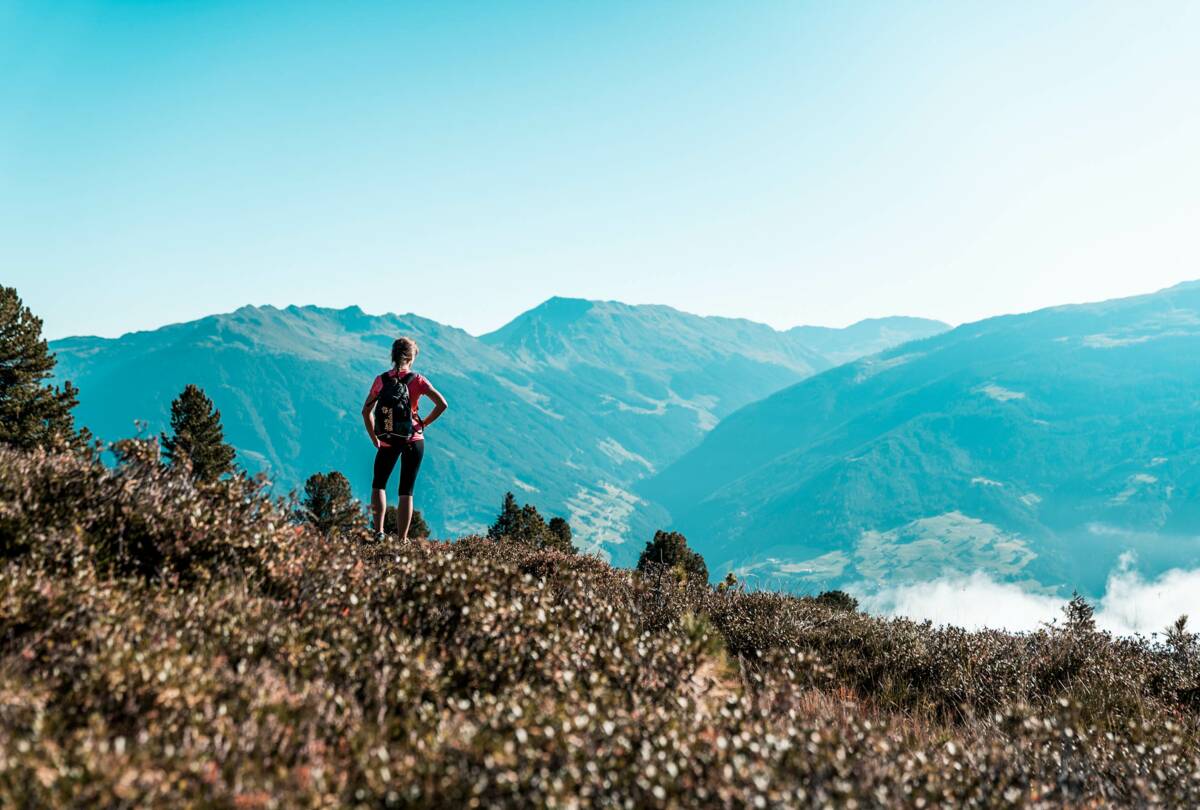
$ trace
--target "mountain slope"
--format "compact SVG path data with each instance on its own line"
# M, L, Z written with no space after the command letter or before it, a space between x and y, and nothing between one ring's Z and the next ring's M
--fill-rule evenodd
M745 321L702 318L663 307L640 307L553 299L483 339L414 315L369 316L358 309L245 307L235 312L112 339L72 338L55 342L60 375L81 386L79 421L107 440L132 434L136 418L156 433L167 424L170 400L190 381L203 386L221 410L228 436L248 469L267 470L282 492L298 487L311 472L338 469L348 475L361 498L367 495L372 454L358 412L373 377L386 368L390 342L401 333L414 336L423 348L417 365L450 400L452 411L430 430L418 501L436 534L460 534L482 529L506 490L514 490L549 512L568 515L585 545L603 548L625 562L634 552L619 547L627 539L651 531L662 514L645 505L636 513L631 486L695 445L722 416L830 365L819 352L807 348L801 338ZM916 321L904 327L918 335L940 328L935 322Z
M1158 569L1199 560L1200 500L1200 285L1189 284L1148 296L985 320L825 372L744 408L721 423L701 444L639 490L663 505L716 570L727 564L801 589L858 581L881 583L909 581L982 569L1004 578L1097 590L1122 551L1135 550L1143 566Z
M479 340L509 357L513 366L534 374L564 396L578 396L577 406L603 416L599 429L609 431L613 439L651 460L655 469L695 445L719 420L742 406L836 364L825 354L858 356L874 351L882 332L857 325L841 330L815 328L825 337L821 350L810 347L810 334L799 330L778 332L766 325L742 319L697 316L663 306L553 298ZM889 346L944 331L947 325L925 319L895 318L884 339ZM856 332L837 344L836 334Z

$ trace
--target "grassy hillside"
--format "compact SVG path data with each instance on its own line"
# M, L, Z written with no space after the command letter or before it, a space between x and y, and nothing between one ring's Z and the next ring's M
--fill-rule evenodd
M245 307L236 312L113 339L75 338L54 342L60 377L74 381L82 390L76 419L109 441L132 435L136 419L155 431L165 428L170 402L188 382L201 385L221 409L228 436L248 470L266 470L282 492L298 487L310 473L336 469L346 474L360 497L368 495L372 454L358 411L373 378L387 367L391 341L401 334L415 336L423 348L417 365L450 400L452 411L431 431L417 499L438 537L479 531L508 489L571 521L581 542L625 562L635 553L621 546L629 531L650 531L661 514L654 509L636 511L632 484L664 466L695 445L718 420L738 408L830 365L821 351L806 349L806 338L745 321L694 316L665 307L635 306L554 298L484 339L416 316L368 316L359 309ZM907 319L854 328L838 342L839 329L821 337L829 351L849 351L939 330L937 322Z
M722 422L698 447L645 485L642 492L670 510L675 523L712 562L804 589L858 581L886 583L983 570L1002 578L1099 591L1121 552L1134 548L1145 571L1200 563L1200 422L1196 418L1200 375L1200 285L1192 284L1141 297L989 319L828 371L742 409Z
M126 443L116 469L81 458L0 451L0 805L8 807L720 807L833 805L858 807L1193 805L1200 799L1199 657L1193 636L1176 632L1165 645L1109 637L1090 628L1082 611L1071 624L1026 635L966 632L869 617L793 597L700 587L669 572L641 576L588 557L531 552L516 544L468 538L453 544L371 545L355 534L328 539L291 524L283 510L242 478L199 489L158 464L150 447Z

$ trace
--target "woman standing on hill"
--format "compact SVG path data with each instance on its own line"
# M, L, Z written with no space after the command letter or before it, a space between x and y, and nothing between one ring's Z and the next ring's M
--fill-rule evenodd
M398 460L400 462L399 499L397 511L398 535L407 541L413 512L413 490L424 452L424 428L440 417L447 407L446 399L421 375L410 370L419 350L415 341L403 336L393 343L391 355L393 367L375 379L362 409L364 424L377 452L374 464L372 495L373 528L376 540L383 540L387 482ZM434 403L434 408L424 419L417 413L420 396L428 396Z

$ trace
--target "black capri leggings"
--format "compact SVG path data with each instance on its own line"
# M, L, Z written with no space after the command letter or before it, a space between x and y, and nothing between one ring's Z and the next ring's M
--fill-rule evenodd
M424 439L419 439L396 447L390 446L378 448L374 466L373 482L372 489L385 490L389 479L397 461L401 462L399 485L399 496L412 496L416 478L422 461L424 450Z

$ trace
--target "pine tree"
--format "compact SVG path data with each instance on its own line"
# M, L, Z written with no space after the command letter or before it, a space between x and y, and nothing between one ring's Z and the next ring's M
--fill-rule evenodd
M1165 644L1172 656L1178 663L1185 664L1192 663L1196 656L1198 644L1197 634L1188 631L1188 616L1184 614L1179 616L1175 622L1166 628L1165 635Z
M339 471L332 471L327 474L317 473L307 478L300 507L296 512L298 518L310 524L322 533L328 535L337 531L345 531L363 523L363 510L361 504L352 497L350 483Z
M161 440L166 456L172 465L179 465L185 460L190 461L193 479L200 482L211 482L234 470L235 449L225 443L219 412L200 387L189 384L171 406L171 435L162 434Z
M513 494L508 492L496 521L488 530L488 538L494 540L508 540L539 549L552 548L568 553L574 553L575 549L571 543L571 530L566 521L560 518L554 518L549 526L535 507L529 504L519 507Z
M565 553L574 553L575 549L572 542L573 532L568 522L563 517L553 517L548 524L549 541L548 545Z
M688 578L700 582L708 582L708 568L702 556L687 546L686 538L681 533L658 530L643 551L637 565L637 570L644 572L655 566L665 566L669 568L681 568Z
M512 492L507 491L501 510L495 522L488 530L487 537L492 540L499 540L506 537L514 538L517 534L521 521L521 511Z
M1072 630L1087 631L1093 631L1095 627L1094 608L1086 599L1076 591L1070 601L1062 608L1066 618L1066 627Z
M22 302L14 288L0 286L0 443L23 448L63 446L76 438L71 410L76 406L78 390L68 381L60 388L45 383L52 375L56 360L41 335L42 323Z

